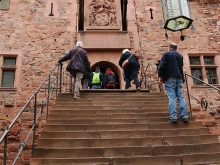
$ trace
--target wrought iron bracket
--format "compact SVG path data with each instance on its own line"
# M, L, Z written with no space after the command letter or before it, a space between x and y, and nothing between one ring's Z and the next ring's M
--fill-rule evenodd
M206 97L202 97L200 104L202 109L202 110L206 111L208 106L208 103L206 99L204 98Z

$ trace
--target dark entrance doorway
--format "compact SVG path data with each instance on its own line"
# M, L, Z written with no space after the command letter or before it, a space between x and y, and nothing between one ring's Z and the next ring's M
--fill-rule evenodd
M119 89L120 89L120 83L118 74L120 74L120 72L117 66L114 64L110 62L105 61L101 61L99 62L98 62L91 66L91 72L94 72L96 67L99 66L100 68L101 73L104 75L106 71L107 68L111 68L114 73L115 73L116 77L116 83L117 81L116 88Z

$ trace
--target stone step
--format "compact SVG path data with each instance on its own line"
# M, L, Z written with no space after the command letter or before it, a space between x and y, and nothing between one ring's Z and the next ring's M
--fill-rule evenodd
M194 154L175 156L143 156L129 157L123 158L125 157L120 157L114 158L116 157L106 158L101 157L95 158L32 158L31 161L31 165L44 165L42 164L51 165L61 165L59 164L66 165L89 165L111 165L109 164L116 165L217 165L220 161L220 153L216 152L218 153Z
M114 101L108 100L110 101L106 100L95 100L87 101L73 102L76 100L63 101L65 100L57 102L56 103L54 106L60 106L64 104L70 106L68 105L73 106L79 106L84 104L85 105L91 105L89 106L96 105L100 106L107 105L116 105L120 106L129 105L138 105L136 104L145 105L150 105L154 104L155 106L155 104L164 105L168 105L168 101L167 100L159 101L151 100L147 101L145 100L139 101L141 100L132 101L122 100Z
M64 120L73 119L85 119L83 118L90 119L114 119L143 119L155 117L162 117L167 116L167 119L169 119L169 113L164 112L163 114L153 113L130 113L110 114L112 113L106 114L85 114L87 115L79 114L54 114L52 113L50 114L48 119L55 119L59 120L64 119Z
M97 130L95 131L108 130L136 130L155 129L170 129L189 128L199 128L202 126L201 122L196 122L192 121L186 124L181 122L174 124L166 122L160 123L156 123L142 124L138 123L132 124L62 124L64 125L56 124L47 124L44 126L44 130L47 131L47 130L56 131L92 131Z
M168 112L168 106L158 107L154 107L150 106L152 107L144 106L136 106L138 105L134 106L70 106L72 107L68 106L62 105L64 106L54 107L53 106L53 111L50 112L52 112L58 110L78 110L82 111L87 110L94 110L92 111L99 110L112 110L116 111L125 110L134 110L132 111L139 110L155 111L157 112L164 111ZM179 109L177 106L177 111L179 111Z
M72 110L66 109L61 110L59 109L52 109L54 110L49 113L52 114L119 114L124 113L122 114L126 113L128 114L131 113L142 113L159 112L157 113L162 112L166 112L164 113L168 112L167 108L165 109L159 108L161 109L151 109L145 108L141 108L139 109L121 109L105 110L96 110L92 109L88 110L82 109L76 109Z
M114 145L110 147L99 147L71 148L70 147L66 148L64 146L61 148L57 148L59 147L54 148L45 144L47 148L43 147L45 148L37 147L35 150L35 156L39 157L50 158L54 157L71 158L84 158L91 157L89 158L96 157L125 157L146 156L160 156L164 155L168 156L179 155L199 154L212 153L218 153L220 148L220 147L219 143L202 144L196 145L198 144L192 144L173 146L160 146L162 145L153 146L147 145L149 146L126 146L130 141L129 139L127 143L125 142L125 146L118 147L114 147ZM69 146L76 145L76 147L78 146L78 144L71 141L70 140ZM137 143L136 141L135 144Z
M68 104L70 105L62 104L57 105L59 104L57 104L53 106L53 108L58 109L92 109L96 108L105 109L139 109L143 107L152 108L167 108L168 106L168 104L156 104L158 105L152 104L143 104L139 103L135 104L131 103L113 104L112 105L109 103L99 103L101 104L85 105L80 105Z
M140 123L144 124L155 122L168 122L169 119L160 117L162 118L146 117L148 118L140 119L133 119L127 118L129 119L124 118L118 119L111 118L101 119L95 119L91 118L85 119L87 118L79 119L73 119L75 120L70 119L62 120L61 118L60 120L54 119L49 119L47 120L47 124L127 124L132 123L130 124ZM189 118L189 121L195 121L195 119L193 118ZM178 120L181 122L181 119Z
M146 113L134 113L124 114L126 113L120 114L109 114L111 113L107 114L84 114L86 115L80 114L54 114L52 113L50 114L48 119L60 119L58 120L65 119L65 120L72 119L111 119L109 118L114 119L112 118L117 119L146 119Z
M162 145L162 142L163 138L161 137L149 137L145 138L128 138L108 139L52 139L54 138L46 139L41 138L38 140L38 144L37 148L42 148L40 147L49 148L69 149L80 148L106 148L110 147L110 148L114 147L118 148L125 147L130 147L139 146L139 147L143 146L147 146Z
M83 96L85 97L81 96L81 99L76 101L72 98L74 97L70 97L63 99L65 98L58 98L56 99L56 103L64 103L62 102L69 103L76 103L80 102L78 103L87 102L103 102L112 101L131 102L135 101L133 102L139 102L137 101L144 102L168 102L168 101L167 97L163 97L147 98L143 97L137 98L136 97L132 98L128 97L130 98L119 98L117 99L113 97L112 98L108 97L108 98L103 97L99 98L98 97L96 98L89 97Z
M209 144L203 143L205 144L198 144L200 145L195 144L179 145L171 145L157 146L153 146L154 154L155 156L166 155L176 155L189 154L208 153L212 153L219 152L220 150L220 143L207 143Z
M98 95L91 94L93 95L80 94L81 99L96 100L105 100L109 98L116 100L128 100L126 99L131 100L131 99L138 100L158 100L160 97L160 101L162 99L168 100L167 96L163 94L164 95L159 94L161 95L141 95L137 94L131 95L116 95L112 94L112 95L107 94L109 95L97 94ZM72 100L74 97L74 95L64 95L62 96L58 95L57 98L59 100ZM80 101L79 99L78 101Z
M121 138L115 138L117 137L104 139L105 138L51 138L42 138L38 140L38 148L44 147L49 148L69 149L78 148L99 148L117 147L115 148L122 147L129 147L154 146L159 146L157 145L169 146L195 144L213 143L218 143L218 138L214 135L197 135L199 136L193 135L195 136L180 136L172 137L168 136L154 137L153 136L149 137Z
M171 136L175 135L176 136L184 136L189 135L187 136L198 135L210 135L209 130L210 129L203 127L199 127L201 128L191 128L169 129L163 130L165 129L145 130L138 130L118 131L117 130L111 131L64 131L45 131L41 133L41 138L82 138L80 139L89 138L125 138L144 137L150 137Z
M155 112L137 113L111 113L105 114L107 113L97 114L93 114L95 113L89 114L84 114L86 115L80 114L65 114L53 113L51 112L48 119L55 119L59 120L64 119L64 120L73 119L84 119L82 118L91 119L110 119L108 118L115 119L144 119L149 118L156 117L160 118L168 116L167 117L168 120L169 118L169 113L167 112L163 112L159 113Z
M81 88L80 93L83 97L83 95L90 96L90 95L92 96L99 95L97 96L103 95L101 96L106 95L111 95L118 96L116 95L125 96L131 96L133 95L138 96L142 95L141 96L145 95L143 96L166 96L164 92L142 92L144 90L141 90L141 92L138 92L135 90L125 90L121 89L116 91L115 90L111 90L111 91L106 89L104 90L86 90L82 89ZM58 97L59 96L73 96L73 93L59 93Z
M187 124L182 122L178 122L174 124L172 123L166 122L168 123L150 123L149 125L149 129L172 129L187 128L195 128L200 127L202 126L202 122L196 121L190 121L192 122L188 122Z

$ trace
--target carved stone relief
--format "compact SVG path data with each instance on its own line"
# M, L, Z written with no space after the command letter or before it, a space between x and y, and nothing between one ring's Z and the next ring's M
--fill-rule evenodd
M117 29L119 28L121 23L119 22L121 15L119 14L120 12L120 4L118 0L90 0L86 2L85 9L85 25L87 25L86 29Z

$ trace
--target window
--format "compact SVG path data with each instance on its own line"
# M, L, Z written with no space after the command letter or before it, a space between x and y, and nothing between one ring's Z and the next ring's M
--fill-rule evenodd
M1 79L1 85L0 87L5 88L14 88L15 86L15 80L17 64L16 65L17 61L17 56L15 55L0 55L1 56L0 60L1 58L1 65L2 63L1 70L1 75L0 73Z
M10 1L11 0L0 0L0 10L8 10L9 9Z
M205 56L198 54L200 55L193 56L189 56L190 67L191 71L191 75L206 82L206 83L213 84L218 84L217 67L218 69L218 67L215 62L215 56ZM197 80L193 79L193 84L196 85L202 85L203 83Z

